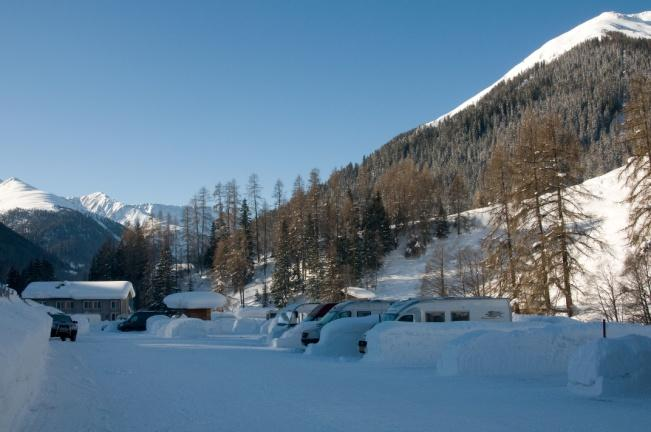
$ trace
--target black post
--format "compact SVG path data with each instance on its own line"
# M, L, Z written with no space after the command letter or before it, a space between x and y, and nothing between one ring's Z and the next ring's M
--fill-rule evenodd
M606 338L607 334L606 333L606 320L604 319L602 319L602 334L603 338Z

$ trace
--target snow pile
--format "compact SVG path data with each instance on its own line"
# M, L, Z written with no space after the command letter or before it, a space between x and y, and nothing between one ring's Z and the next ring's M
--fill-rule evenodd
M379 319L378 315L370 315L370 316L358 318L344 318L333 321L324 326L321 331L319 343L308 345L305 353L309 355L315 355L345 357L357 357L361 356L358 350L358 342L364 333L377 324Z
M234 311L235 316L239 319L244 318L258 318L266 320L268 312L276 311L277 309L273 307L256 307L250 306L248 307L240 307Z
M168 308L175 309L198 309L205 308L212 309L224 306L227 301L226 297L218 293L207 291L191 291L189 292L185 292L175 293L167 296L162 300Z
M213 317L213 320L209 321L192 318L188 318L184 316L172 318L165 316L155 316L148 318L146 324L148 333L161 338L204 338L212 335L245 334L259 334L261 327L265 320L254 318L249 318L235 319L232 314L225 314L220 317Z
M301 341L302 333L318 327L318 321L305 321L287 330L279 338L274 338L271 342L271 346L278 348L285 348L297 350L302 350L306 348Z
M89 333L90 329L90 320L89 315L83 314L70 314L72 320L77 322L78 332L79 335Z
M549 41L507 72L504 76L492 85L480 92L451 111L424 126L435 126L441 121L456 114L464 109L477 103L493 89L499 83L512 79L541 62L547 63L556 59L576 46L590 39L601 39L609 32L618 32L632 38L651 38L651 12L647 11L636 14L622 14L614 12L606 12L581 24L569 31Z
M260 330L262 326L266 320L261 318L241 318L236 320L232 326L232 334L259 334Z
M635 395L644 394L651 395L651 338L635 335L630 335L625 337L610 339L599 339L586 343L577 350L571 358L567 369L568 373L568 387L572 392L586 396Z
M17 295L13 294L10 298L0 296L0 430L5 431L15 430L25 407L33 397L39 388L45 364L46 354L49 347L49 339L52 319L42 308L30 306L21 300Z
M376 294L373 292L364 288L358 287L349 287L342 289L342 293L344 293L347 297L351 297L357 299L372 299L376 297Z
M485 330L510 331L514 330L514 324L509 322L500 323L474 322L426 323L413 323L392 321L379 323L366 334L367 352L364 357L364 361L379 362L399 366L425 366L434 367L449 342L467 333Z
M597 328L576 322L569 325L549 325L539 328L520 329L509 332L502 332L491 330L470 332L451 341L442 352L437 362L437 371L439 375L503 376L560 375L565 373L570 357L577 347L592 340L598 339L601 335Z

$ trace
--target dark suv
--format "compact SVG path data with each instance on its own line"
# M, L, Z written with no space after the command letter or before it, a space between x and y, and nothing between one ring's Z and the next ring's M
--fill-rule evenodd
M171 316L175 314L175 312L168 310L151 311L147 310L148 311L138 311L132 314L127 320L123 322L118 325L118 330L125 332L132 331L146 331L146 322L148 318L158 315Z
M52 318L52 325L51 330L50 337L60 337L61 340L64 341L68 338L72 341L76 340L78 329L77 325L77 321L73 321L70 316L60 313L52 314L54 313L48 313Z

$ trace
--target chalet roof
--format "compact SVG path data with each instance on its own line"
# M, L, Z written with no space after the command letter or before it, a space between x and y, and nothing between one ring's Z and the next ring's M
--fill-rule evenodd
M49 281L47 282L33 282L28 285L22 293L22 297L28 299L55 299L92 300L112 300L127 299L130 295L134 298L135 292L131 282L125 281Z

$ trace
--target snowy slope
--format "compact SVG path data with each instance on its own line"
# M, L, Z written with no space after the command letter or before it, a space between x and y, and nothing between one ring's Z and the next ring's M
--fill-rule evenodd
M64 198L38 189L28 184L17 178L12 177L0 183L0 213L4 213L17 208L27 210L37 210L56 211L61 208L67 208L80 211L80 207L74 203Z
M151 217L155 218L162 214L164 218L168 215L173 219L180 221L182 214L182 207L178 206L158 204L144 204L132 205L126 204L112 198L106 194L101 192L97 192L79 197L70 198L70 201L77 203L86 210L90 212L110 219L123 225L128 223L133 226L136 222L144 225Z
M543 62L551 62L576 46L590 39L601 38L610 32L618 32L633 38L651 38L651 10L635 14L624 14L613 12L605 12L598 16L547 42L510 70L495 83L464 102L453 110L431 122L425 124L424 126L436 126L440 121L457 113L470 106L475 104L491 91L498 83L512 79L537 64Z
M629 209L628 205L623 202L628 192L624 179L620 178L623 168L618 168L601 176L585 181L583 185L595 198L583 200L582 204L585 211L601 222L598 230L594 235L606 244L605 250L595 250L590 256L579 258L589 274L582 280L578 280L582 293L575 293L575 303L585 310L595 307L597 299L594 282L590 276L598 276L602 270L609 270L617 275L622 269L623 263L628 250L625 228L627 224ZM454 232L445 240L435 240L429 245L425 254L419 258L411 259L404 258L404 246L400 247L389 254L385 259L384 264L378 275L376 293L378 298L400 299L420 295L420 289L423 277L426 273L426 266L439 242L443 241L446 250L454 251L464 247L480 248L481 241L487 233L488 208L480 208L463 213L475 221L475 226L467 232L457 236ZM450 276L454 276L455 265L452 261L446 267ZM562 299L557 295L558 305L562 306Z

